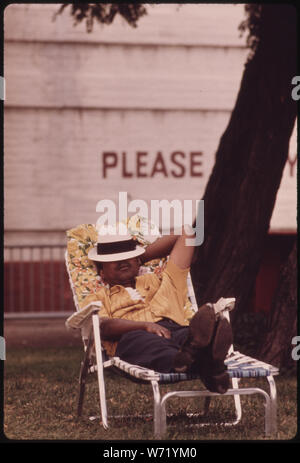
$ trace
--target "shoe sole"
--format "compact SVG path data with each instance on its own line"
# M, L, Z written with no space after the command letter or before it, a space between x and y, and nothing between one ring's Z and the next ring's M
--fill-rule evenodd
M212 357L213 361L220 362L224 361L227 355L229 349L232 344L233 340L232 330L229 322L225 318L221 318L218 322L215 335L213 340L212 349Z
M215 330L216 320L213 308L207 305L202 305L192 319L189 326L189 334L187 339L181 350L177 354L174 360L174 368L176 372L185 372L198 357L198 350L207 347L212 341Z
M190 332L191 345L196 348L201 349L207 347L211 343L215 329L216 319L215 314L213 308L207 305L202 305L198 310L198 311L192 319L189 326Z

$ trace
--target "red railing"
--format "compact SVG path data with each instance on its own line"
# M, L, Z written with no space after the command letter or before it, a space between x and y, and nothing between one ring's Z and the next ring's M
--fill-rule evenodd
M4 315L7 317L36 315L34 316L63 316L74 311L73 300L64 261L65 245L41 245L37 246L23 245L18 246L4 246Z

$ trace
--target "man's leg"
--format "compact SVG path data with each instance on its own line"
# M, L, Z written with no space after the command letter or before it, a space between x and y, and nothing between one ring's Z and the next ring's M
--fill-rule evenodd
M174 322L165 320L158 322L170 330L172 334L171 339L164 338L141 330L129 332L122 336L117 347L116 356L128 362L163 373L180 372L187 372L198 373L206 387L212 392L225 393L229 386L229 379L224 362L227 353L232 341L232 333L230 325L226 319L220 319L216 322L213 308L204 304L198 311L192 320L189 327L181 327Z
M160 372L165 373L169 373L174 371L173 367L174 359L180 348L186 340L188 333L188 327L181 327L175 323L163 320L165 321L159 322L160 323L172 332L171 340L142 330L137 330L124 334L118 343L116 353L115 355L119 357L124 361Z
M214 392L225 393L229 386L229 379L224 362L229 348L232 343L232 331L229 323L226 319L221 318L216 321L214 310L210 305L202 305L191 321L188 336L182 347L176 355L174 361L175 371L182 372L195 371L195 367L202 379L205 385L209 390Z

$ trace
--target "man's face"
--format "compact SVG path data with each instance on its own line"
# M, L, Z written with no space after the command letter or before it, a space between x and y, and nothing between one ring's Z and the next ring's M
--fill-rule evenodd
M104 281L110 285L114 285L119 284L125 286L130 284L138 274L140 265L140 261L138 257L133 258L114 262L102 262L102 270L100 270L100 274Z

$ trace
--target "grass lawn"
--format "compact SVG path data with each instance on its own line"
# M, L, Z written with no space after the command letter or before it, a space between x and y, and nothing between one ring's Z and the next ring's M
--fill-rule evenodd
M76 413L78 390L78 375L82 352L81 348L37 349L23 347L8 350L4 368L4 431L7 439L30 440L126 440L130 441L153 440L153 423L151 417L136 421L115 419L109 420L110 427L107 431L99 424L99 420L91 421L88 416L99 415L99 405L96 376L90 375L87 385L82 417L77 418ZM242 396L243 414L242 420L237 426L229 427L212 426L200 427L185 427L186 421L184 417L172 421L165 440L264 440L264 399L261 395ZM139 385L107 371L106 376L109 414L152 413L153 396L151 385ZM293 438L297 431L297 380L295 376L285 377L278 376L276 380L278 395L278 434L272 438L278 440L288 440ZM211 405L211 415L218 418L233 417L233 397L215 397ZM176 411L183 414L187 411L196 411L196 407L202 399L174 399L169 400L168 412ZM248 386L254 385L265 389L268 382L264 379L244 381L241 385ZM163 392L183 388L183 383L163 386ZM191 388L197 388L197 381L190 383Z

